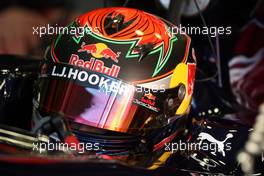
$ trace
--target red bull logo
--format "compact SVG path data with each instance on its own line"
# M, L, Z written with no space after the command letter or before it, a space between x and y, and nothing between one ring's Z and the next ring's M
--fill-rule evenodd
M113 77L117 77L119 73L120 69L120 67L114 64L110 67L105 66L103 61L92 58L90 60L86 61L79 59L79 56L74 54L72 54L70 59L69 64L77 66L86 68L90 70L91 70L108 75Z
M111 49L105 44L104 43L88 44L82 43L81 48L77 51L80 52L87 52L87 53L92 55L93 56L89 60L85 61L79 58L79 56L75 54L72 54L69 63L70 64L77 66L82 67L101 73L114 77L117 77L119 73L120 69L120 67L119 66L114 64L110 67L105 66L105 63L101 60L96 60L101 58L110 59L114 62L118 64L118 57L120 56L121 52L115 52Z
M86 45L85 43L82 43L81 47L82 48L77 51L80 52L86 52L90 54L94 57L100 59L98 58L103 58L110 59L115 62L118 63L118 57L120 56L121 52L115 52L105 44L104 43L90 44Z
M156 102L156 96L155 96L151 93L146 93L141 99L141 101L149 105L154 106L155 106Z

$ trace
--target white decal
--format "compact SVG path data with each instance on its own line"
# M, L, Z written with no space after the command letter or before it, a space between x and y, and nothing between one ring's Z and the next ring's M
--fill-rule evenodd
M200 133L198 138L196 139L200 140L200 144L204 141L206 140L212 143L215 143L216 144L218 148L218 152L222 154L225 158L225 152L224 147L225 149L225 143L229 138L233 138L233 134L232 133L228 133L226 136L226 138L222 141L216 139L211 135L207 133L201 132L203 133ZM210 153L212 153L212 154L216 155L215 152L216 151Z

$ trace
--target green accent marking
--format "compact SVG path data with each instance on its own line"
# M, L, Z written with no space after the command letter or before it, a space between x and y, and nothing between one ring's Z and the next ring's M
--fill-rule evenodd
M58 37L57 36L54 44L54 47L55 49L59 41L62 36L62 34L59 34Z
M80 37L72 37L72 39L77 43L75 44L79 44L81 39L83 36L78 36Z
M169 44L170 43L168 52L167 53L162 64L161 63L161 59L164 52L163 45L165 44L160 45L162 46L158 48L161 49L159 59L156 67L152 76L153 77L157 75L162 69L166 64L170 56L172 51L173 45L174 42L178 41L178 38L177 37L170 39L170 40Z
M56 37L54 45L54 47L55 49L57 45L62 36L62 33L58 33L60 34ZM73 26L74 22L73 22L71 23L70 23L69 27Z
M76 42L74 43L79 44L81 39L84 37L84 34L83 34L79 36L78 37L74 36L71 38ZM84 28L84 29L86 33L87 34L91 34L92 33L88 27L87 28L87 24Z
M174 42L178 41L178 40L177 36L174 36L174 38L170 39L170 42L168 51L162 62L162 57L164 53L164 43L154 50L149 53L152 54L153 54L157 52L160 52L159 58L153 74L152 77L156 76L163 68L166 64L171 54ZM86 32L93 37L97 39L102 41L111 43L116 44L131 44L131 46L125 57L126 58L134 58L139 57L139 54L134 54L132 53L133 49L137 43L138 43L139 39L137 39L126 41L119 41L103 38L98 35L94 33L86 26ZM72 37L74 41L78 44L83 36L81 36L77 39L73 37Z

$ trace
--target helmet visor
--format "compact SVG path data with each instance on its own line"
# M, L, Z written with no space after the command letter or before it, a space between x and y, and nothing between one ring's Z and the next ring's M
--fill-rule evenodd
M177 88L169 90L155 90L145 89L102 74L66 64L55 64L51 65L43 64L39 83L40 93L38 99L39 110L46 115L57 114L61 115L74 122L89 126L120 132L130 133L132 134L137 133L141 130L160 128L172 122L170 117L174 116L177 105L177 101L173 101L178 98L172 96L175 92Z

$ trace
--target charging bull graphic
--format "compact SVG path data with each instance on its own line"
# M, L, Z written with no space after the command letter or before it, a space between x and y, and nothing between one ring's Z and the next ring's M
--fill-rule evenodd
M85 43L82 43L81 47L82 48L77 51L80 52L86 52L96 58L104 58L108 59L108 58L117 63L118 63L118 59L116 59L120 56L121 52L115 52L105 44L103 43L90 44L86 45Z

